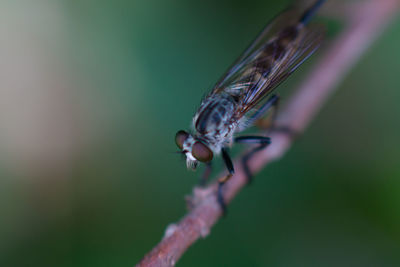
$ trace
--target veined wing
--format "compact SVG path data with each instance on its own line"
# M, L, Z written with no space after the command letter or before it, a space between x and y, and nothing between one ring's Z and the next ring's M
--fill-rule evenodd
M262 102L270 92L274 89L299 67L319 46L323 40L324 30L321 26L315 25L304 27L299 31L298 36L292 43L287 44L285 50L282 54L280 60L275 61L271 66L270 57L261 57L260 59L256 59L254 63L249 63L248 67L251 69L246 72L249 73L242 72L248 77L245 79L249 80L247 89L240 101L241 108L237 112L237 118L241 117L250 110ZM270 69L259 67L261 66L266 66ZM276 40L272 42L280 42Z
M322 41L323 31L321 27L312 26L310 27L299 22L304 15L297 10L293 9L283 12L277 17L267 26L250 46L221 79L210 93L210 95L225 92L230 94L238 99L240 105L236 113L238 119L250 110L262 102L269 93L284 80L316 50Z
M240 77L245 68L257 55L262 48L270 39L275 37L279 32L286 28L290 26L297 25L302 13L296 9L289 9L284 11L276 17L269 23L267 25L258 36L244 52L234 63L229 69L221 78L216 84L211 92L211 94L220 92L227 86L232 84L239 77Z

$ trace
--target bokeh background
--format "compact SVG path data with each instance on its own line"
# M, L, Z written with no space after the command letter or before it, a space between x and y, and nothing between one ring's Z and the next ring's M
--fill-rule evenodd
M2 0L0 6L0 266L132 266L159 241L167 225L179 219L185 212L184 197L198 180L198 173L187 172L183 162L175 152L174 136L177 129L187 129L200 99L269 19L287 6L291 1L273 0L224 1L144 0L125 1L79 0ZM229 216L217 223L209 237L196 243L183 257L177 266L400 266L400 79L400 20L396 18L388 29L354 68L306 132L283 159L271 165L259 174L254 184L242 191L229 208ZM280 93L284 96L306 75L317 54L281 87ZM343 26L339 20L319 18L328 28L327 46Z

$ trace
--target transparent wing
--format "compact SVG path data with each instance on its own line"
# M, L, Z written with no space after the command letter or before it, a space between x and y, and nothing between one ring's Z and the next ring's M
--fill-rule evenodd
M270 92L274 89L299 67L319 46L323 40L324 32L324 28L318 25L314 25L303 29L296 41L287 47L285 54L280 61L276 63L266 76L253 74L253 77L258 77L248 84L248 88L242 99L240 104L241 108L237 112L237 118L241 117L250 110L262 102ZM257 68L252 68L252 71L257 71Z
M287 27L297 24L301 16L301 12L296 9L289 9L284 11L279 15L272 20L262 31L258 36L238 59L234 63L229 69L216 84L211 93L211 94L220 92L225 87L231 84L246 71L246 67L257 55L259 51L269 40L275 36L281 31Z

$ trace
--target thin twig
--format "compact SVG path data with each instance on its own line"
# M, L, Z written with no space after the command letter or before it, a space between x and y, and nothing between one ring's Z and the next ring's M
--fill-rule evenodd
M360 2L357 8L352 8L353 13L344 30L317 63L307 78L288 102L286 108L282 110L277 120L278 124L287 126L299 132L303 132L318 111L352 67L356 64L362 55L382 31L399 8L400 4L397 0L371 0ZM173 266L188 248L197 240L208 235L211 228L221 216L221 210L216 199L216 193L217 185L214 183L203 189L195 187L190 202L193 208L178 223L172 224L168 227L162 240L152 251L143 258L137 267L160 266ZM271 134L272 144L266 149L256 155L250 163L250 169L255 173L272 161L279 159L288 149L292 142L288 135L276 132ZM224 188L224 196L228 204L234 197L246 184L246 177L242 169L239 159L235 160L236 173L226 184Z

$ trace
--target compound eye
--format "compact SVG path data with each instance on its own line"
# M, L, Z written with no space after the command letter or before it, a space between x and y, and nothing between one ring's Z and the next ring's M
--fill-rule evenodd
M185 141L188 137L190 135L185 131L181 130L177 132L175 138L176 145L181 149L183 148L183 145Z
M213 153L209 147L204 144L200 142L196 142L192 147L192 155L198 160L202 162L207 162L211 161L213 157Z

